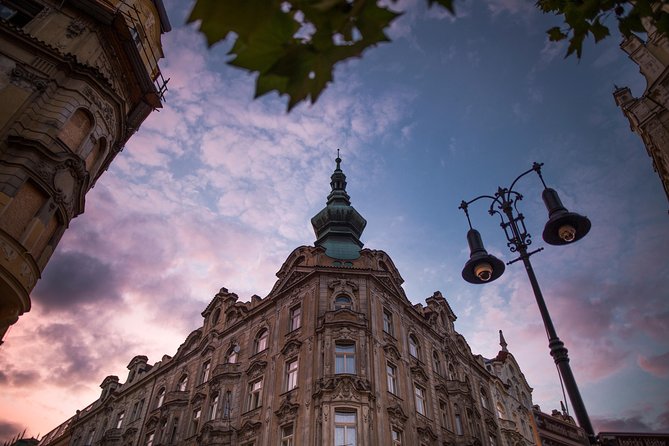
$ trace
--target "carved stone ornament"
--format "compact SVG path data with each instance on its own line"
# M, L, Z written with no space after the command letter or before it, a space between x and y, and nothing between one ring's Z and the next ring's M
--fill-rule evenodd
M126 429L122 436L122 437L124 441L127 441L132 438L137 434L138 430L136 427L133 427Z
M108 103L104 101L95 93L91 87L87 86L83 89L84 95L94 104L96 105L102 117L111 129L115 123L113 117L113 109Z
M328 288L333 290L332 295L335 296L339 294L345 294L350 296L355 297L358 286L355 282L349 280L343 279L333 279L328 282Z
M289 340L284 346L281 351L282 354L286 357L290 357L298 354L301 346L302 344L303 343L298 340Z
M391 358L396 360L397 361L401 360L402 357L399 351L395 345L391 344L386 344L383 348L386 356L387 358Z
M410 370L413 377L413 378L419 381L425 382L429 379L427 375L423 369L423 367L419 365L415 365L410 368Z
M250 379L256 378L262 375L266 369L267 361L257 360L252 363L246 371L246 373Z
M12 261L16 258L17 254L17 252L8 244L2 240L0 240L0 248L4 257L7 261Z
M289 398L285 398L282 402L278 409L274 412L279 421L280 424L283 424L296 418L299 407L299 404L291 402Z
M429 425L423 425L417 427L418 434L421 439L421 440L429 442L435 441L438 437L434 432Z
M403 427L408 417L405 413L402 408L398 403L394 405L387 408L387 412L393 424Z
M206 398L206 395L204 393L200 392L196 392L192 398L191 399L191 404L196 404L202 401Z
M85 21L80 18L73 18L68 25L66 31L66 38L73 38L77 37L83 33L86 29L86 25Z
M42 91L46 89L48 80L32 72L20 65L16 65L12 70L10 74L10 82L15 85L21 88Z
M238 435L243 438L247 439L257 435L258 431L263 424L259 421L248 419L241 425L238 431Z

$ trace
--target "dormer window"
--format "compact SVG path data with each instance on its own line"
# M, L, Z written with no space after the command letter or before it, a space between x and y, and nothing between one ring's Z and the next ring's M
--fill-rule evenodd
M352 300L349 296L343 295L339 295L339 296L335 298L334 305L335 310L346 309L352 309Z

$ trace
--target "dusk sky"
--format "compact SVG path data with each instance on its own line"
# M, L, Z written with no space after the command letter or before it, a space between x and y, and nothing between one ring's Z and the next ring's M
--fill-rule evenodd
M426 0L403 0L396 7L407 12L388 30L393 42L367 51L362 59L338 65L333 83L314 106L302 104L286 115L287 98L271 94L253 101L254 76L225 66L229 41L207 49L204 37L185 21L192 4L178 0L165 1L173 30L163 36L165 58L160 63L169 88L164 108L149 117L86 198L86 212L72 221L32 295L33 307L9 331L0 350L0 442L26 429L27 436L45 434L99 397L99 385L108 374L127 378L127 365L134 355L148 355L150 364L174 353L190 332L202 324L201 312L222 286L244 299L268 295L280 266L294 248L315 242L309 219L324 206L338 148L353 205L369 222L361 238L367 248L387 251L402 274L407 297L418 304L440 289L457 315L456 329L465 336L473 352L488 358L496 356L500 328L533 390L533 402L549 413L563 397L534 297L522 265L514 262L500 279L484 286L464 283L460 272L468 257L466 216L458 209L459 202L506 187L535 161L544 162L543 176L571 211L587 215L593 223L590 235L573 245L553 247L540 240L547 216L537 175L528 175L516 185L525 198L520 205L535 246L547 248L531 258L558 333L569 350L572 367L596 431L669 431L669 204L640 138L632 132L612 96L614 85L627 86L639 97L646 85L636 66L620 49L617 32L600 44L586 44L582 60L564 57L566 44L548 42L544 30L561 23L557 17L542 15L529 0L457 0L457 18L439 9L426 10ZM473 226L480 230L487 250L506 261L513 260L497 218L487 215L487 204L477 203L470 208Z

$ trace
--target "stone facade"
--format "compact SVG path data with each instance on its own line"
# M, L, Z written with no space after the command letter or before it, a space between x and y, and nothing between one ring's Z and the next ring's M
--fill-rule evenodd
M403 279L387 253L362 247L359 238L365 220L351 207L339 158L326 208L313 223L317 237L316 246L301 246L292 252L277 274L278 280L267 297L252 296L249 302L240 302L238 296L223 287L203 312L203 325L189 334L174 356L150 365L146 356L136 356L128 365L129 374L122 385L116 375L105 378L99 399L43 438L41 445L187 445L291 446L296 445L431 445L529 446L533 443L531 425L532 391L501 336L501 352L491 360L472 353L464 337L454 329L455 315L441 292L435 292L424 304L411 304L402 288ZM346 253L345 258L331 257L328 253ZM346 225L350 219L359 224Z
M0 0L0 156L0 297L0 340L19 316L30 309L29 295L70 221L84 211L85 195L149 114L161 105L165 84L157 64L162 55L161 34L171 29L161 0L74 0L65 2L53 0Z
M616 102L630 122L631 130L640 136L652 161L653 167L659 176L669 201L669 58L669 39L657 32L652 28L648 26L648 40L644 42L638 37L633 35L622 42L621 47L639 67L641 73L646 80L646 89L640 98L633 97L628 87L616 88L613 95Z

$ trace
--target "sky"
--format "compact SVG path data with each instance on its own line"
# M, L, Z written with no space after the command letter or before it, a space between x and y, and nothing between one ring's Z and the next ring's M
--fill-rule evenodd
M150 364L175 353L188 334L202 324L201 312L222 286L248 301L253 294L266 297L275 281L277 271L293 249L316 241L309 221L324 205L338 148L353 205L369 221L362 237L365 247L387 251L403 276L406 295L417 304L440 289L457 315L456 329L465 336L473 352L488 358L496 356L500 328L533 390L533 402L549 413L563 398L535 300L522 266L514 262L496 282L474 286L461 280L461 269L470 256L466 242L467 222L458 205L462 201L506 187L535 161L542 162L546 183L558 191L567 209L590 217L592 231L575 245L547 246L540 237L547 218L538 177L529 174L515 185L525 198L519 204L535 246L546 248L531 259L558 333L569 350L573 370L596 431L669 431L669 289L667 199L644 146L611 97L614 85L627 86L639 97L646 85L635 64L620 50L618 34L596 45L587 43L582 60L564 57L566 45L547 41L545 30L561 23L556 17L541 14L528 0L459 0L457 18L438 9L426 10L425 0L402 0L396 6L406 12L388 31L393 41L367 51L363 58L337 65L334 81L314 106L302 104L286 114L287 98L272 94L253 101L254 76L225 65L230 41L207 48L204 37L184 21L192 4L177 0L165 0L173 30L164 35L163 75L170 79L164 108L151 115L86 197L86 212L72 221L32 295L33 308L10 329L0 350L0 442L25 430L27 436L46 433L100 396L100 384L107 375L127 376L126 366L135 355L148 355ZM470 208L472 223L481 233L487 250L505 261L513 260L498 221L487 214L488 204L478 202Z

